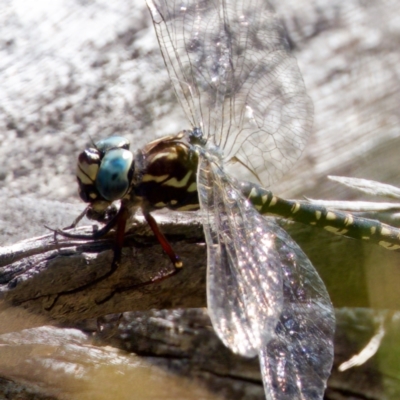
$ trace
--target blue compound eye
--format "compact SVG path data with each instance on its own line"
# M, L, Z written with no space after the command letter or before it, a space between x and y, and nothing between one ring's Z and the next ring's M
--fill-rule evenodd
M129 176L133 160L133 155L130 151L120 148L113 148L106 153L102 160L96 179L96 187L101 196L108 201L113 201L121 199L125 195L129 188L130 177Z
M95 146L97 150L104 154L106 152L111 149L120 148L124 149L129 150L130 142L125 138L121 136L113 136L99 141L95 143Z

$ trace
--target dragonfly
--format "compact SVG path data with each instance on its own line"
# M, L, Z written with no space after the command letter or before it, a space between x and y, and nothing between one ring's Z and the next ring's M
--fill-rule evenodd
M164 208L181 211L200 210L207 247L207 304L212 324L221 341L235 353L248 357L259 356L266 400L322 399L333 361L334 311L325 286L305 254L289 235L272 218L266 218L261 214L270 213L322 227L338 234L374 241L390 249L396 249L400 237L395 229L371 220L363 220L346 213L330 211L323 207L281 199L263 187L280 178L300 156L312 127L313 109L295 59L290 53L283 28L266 0L180 0L147 0L162 55L176 96L187 117L190 128L173 135L156 139L133 154L128 139L117 136L98 141L79 155L77 173L80 196L89 205L73 225L84 215L107 222L104 227L93 233L90 238L99 238L115 227L114 269L118 266L127 223L131 215L140 210L177 271L183 267L182 262L158 227L152 211ZM249 174L261 184L239 181L232 176L231 170ZM60 231L62 235L78 238L82 236ZM119 209L112 208L115 202L119 202Z

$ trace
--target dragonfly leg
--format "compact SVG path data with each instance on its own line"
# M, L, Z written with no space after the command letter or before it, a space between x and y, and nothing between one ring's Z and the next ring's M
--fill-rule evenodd
M183 264L178 255L177 256L167 239L160 230L155 220L152 216L146 209L142 209L142 211L146 220L163 249L167 254L172 262L174 267L173 271L165 272L161 272L149 280L141 283L125 286L116 287L114 291L100 301L95 302L101 304L111 299L116 293L120 293L141 288L161 282L177 274L182 268ZM111 271L115 271L118 266L120 260L123 241L123 234L125 230L123 224L126 223L126 219L122 218L118 222L116 240L116 245L114 251L113 265Z
M168 256L176 269L182 268L183 264L178 255L177 256L167 239L164 235L160 230L155 220L147 210L143 209L142 210L145 218L157 239Z
M86 215L90 208L90 206L86 207L70 225L62 229L62 231L72 229L76 227L77 225L82 219Z
M75 235L59 230L54 230L50 228L55 234L60 234L66 237L81 239L95 239L100 237L107 233L115 226L117 227L116 232L115 239L113 260L109 271L103 275L86 284L74 289L62 292L58 294L55 300L47 310L51 310L57 302L60 295L71 294L82 291L111 276L117 270L120 263L125 232L126 224L130 214L128 208L121 203L121 207L116 216L104 227L91 235ZM99 304L103 303L113 296L114 292L102 300L97 303Z
M123 212L122 209L122 205L121 208L115 216L102 228L96 231L91 234L86 234L88 235L69 233L64 230L67 229L71 229L75 227L76 223L80 221L83 217L87 211L87 209L85 209L84 213L80 214L73 224L66 228L62 229L55 229L45 226L45 228L53 232L57 235L58 234L64 237L75 239L98 239L107 234L110 230L116 226L120 218L120 214Z
M161 282L177 274L184 265L178 255L175 253L167 239L160 230L156 221L149 212L144 208L142 208L143 215L164 251L166 252L174 267L173 271L165 272L161 272L149 280L138 284L117 287L111 294L97 303L98 305L110 300L116 293L120 293L141 288ZM116 246L114 254L113 267L118 265L121 248L118 247L123 241L122 228L120 233L122 236L122 240L119 236L119 230L117 227L117 237Z
M118 268L120 264L125 235L126 225L130 215L129 209L122 203L118 213L101 229L90 235L82 235L69 233L62 230L56 230L46 227L55 233L69 238L78 239L96 239L101 237L108 233L112 228L116 227L113 261L110 270L104 275L87 284L76 289L60 293L61 294L69 294L83 290L111 276ZM146 220L163 249L167 254L173 264L174 268L171 272L163 272L157 275L148 281L134 285L115 288L108 296L95 302L98 304L104 303L114 296L116 293L136 289L160 282L176 274L182 268L183 264L178 255L176 255L167 239L160 230L155 220L147 210L143 209L143 213ZM56 300L49 309L53 307L59 297L58 295Z
M123 204L121 204L121 207L118 213L103 229L107 227L112 221L116 226L116 230L115 241L113 262L113 266L112 270L116 268L119 263L121 258L121 254L124 241L126 227L127 221L130 215L128 208ZM114 226L110 226L109 230L113 227ZM99 232L95 232L94 235L95 235Z

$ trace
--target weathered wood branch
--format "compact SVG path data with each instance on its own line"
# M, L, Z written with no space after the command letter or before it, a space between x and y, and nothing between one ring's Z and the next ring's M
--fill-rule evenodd
M170 261L163 253L160 246L151 235L142 221L135 224L127 235L121 263L115 272L111 272L113 236L100 240L73 240L58 236L55 242L53 234L26 241L3 249L1 256L1 274L3 306L23 307L31 312L62 322L70 322L130 310L139 310L205 306L205 276L206 258L201 226L191 217L179 216L179 223L161 224L162 228L186 266L172 277L155 282L150 282L174 271ZM80 228L79 233L91 233L91 227Z
M116 271L112 271L113 242L112 233L107 238L99 240L72 240L51 234L2 248L0 255L0 277L3 314L8 309L18 307L34 315L61 322L72 322L118 312L155 309L205 307L206 248L201 225L197 214L178 214L173 218L166 214L157 216L162 230L166 233L176 252L183 259L184 267L172 276L174 269L144 222L139 220L133 224L127 235L121 263ZM386 251L378 246L340 237L298 224L285 226L305 251L323 278L335 306L350 306L388 308L397 309L400 305L398 292L387 285L397 283L399 253ZM31 321L23 317L26 327L39 325L43 323L40 319ZM78 233L91 233L92 227L82 227ZM371 293L371 278L375 290ZM391 276L389 280L385 280L385 275Z

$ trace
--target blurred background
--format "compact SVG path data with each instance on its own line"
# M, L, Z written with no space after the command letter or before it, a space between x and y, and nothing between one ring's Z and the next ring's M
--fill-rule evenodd
M54 227L67 225L85 208L78 198L75 177L76 155L92 141L116 134L129 138L135 150L154 138L189 128L171 90L145 2L129 0L36 0L2 0L0 6L0 200L0 246L47 233L44 224ZM398 163L400 147L400 0L279 0L274 5L284 25L315 108L314 129L302 157L286 178L270 188L281 197L362 200L387 200L368 197L329 181L327 175L361 177L400 186ZM98 327L93 321L85 321L78 327L61 328L43 327L0 336L0 395L8 399L126 399L263 399L257 360L242 360L219 347L204 310L177 310L124 314L119 324L111 317ZM400 256L385 250L303 227L288 226L290 231L308 255L328 286L338 317L336 359L326 399L399 399L400 394L400 318L396 312L399 308ZM382 324L385 331L377 353L361 367L339 373L338 366L363 349ZM216 347L224 356L216 359ZM10 323L3 318L0 325Z

